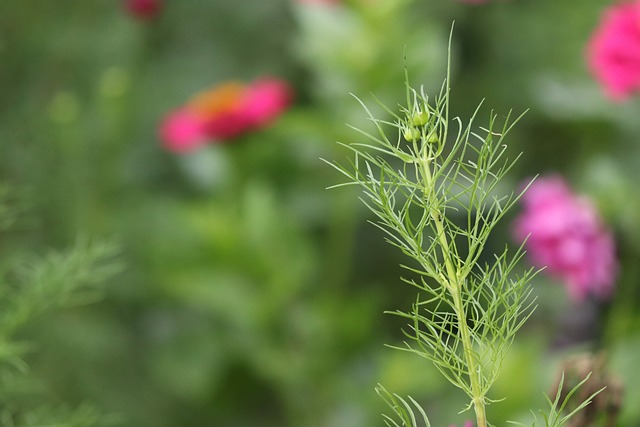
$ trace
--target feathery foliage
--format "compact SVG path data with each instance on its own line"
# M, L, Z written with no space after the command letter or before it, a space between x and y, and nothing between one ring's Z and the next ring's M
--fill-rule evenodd
M116 250L113 244L79 239L73 247L64 251L52 251L42 256L20 256L12 262L5 262L0 273L0 403L0 425L8 427L50 426L55 427L85 427L103 425L110 420L89 404L82 404L76 408L55 404L41 396L42 386L36 377L30 373L26 358L29 353L37 350L37 343L23 341L20 337L21 329L30 322L47 314L53 310L94 301L100 294L100 283L117 270L119 266L112 260ZM10 203L6 201L7 192L2 192L0 200L0 224L8 223L15 213Z
M400 349L414 353L432 362L449 381L468 395L480 427L487 426L485 406L492 401L487 396L499 373L502 361L517 331L532 312L535 299L530 297L529 281L536 272L533 268L517 274L516 267L524 254L521 247L514 250L506 248L499 254L486 254L484 250L493 230L522 193L501 194L500 183L517 159L508 159L505 138L520 117L512 121L510 113L500 126L496 114L490 114L488 127L476 131L473 126L479 107L466 125L458 118L449 118L449 75L433 101L421 90L413 90L406 75L406 105L395 111L381 104L392 120L377 119L363 102L359 100L374 128L372 132L354 128L366 141L343 144L355 154L348 166L332 163L349 180L341 185L358 185L364 190L363 202L377 217L373 224L383 231L388 242L397 247L414 262L403 266L411 275L401 279L418 290L417 298L410 310L390 312L407 320L406 343ZM415 425L410 404L388 393L383 394L406 425Z

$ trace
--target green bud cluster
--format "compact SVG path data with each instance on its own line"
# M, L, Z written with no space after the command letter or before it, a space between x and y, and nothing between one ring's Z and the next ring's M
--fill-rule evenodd
M425 106L424 110L420 109L416 109L412 114L408 115L406 126L403 131L403 135L406 140L410 142L415 142L421 138L423 134L420 128L425 126L429 123L430 115L429 109ZM427 134L426 141L428 143L437 143L439 139L435 131L433 131Z

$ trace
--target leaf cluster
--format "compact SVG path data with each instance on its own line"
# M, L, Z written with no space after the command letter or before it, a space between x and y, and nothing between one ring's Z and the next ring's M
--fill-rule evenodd
M377 385L376 391L392 410L394 416L383 415L385 425L389 427L431 427L430 422L423 408L411 397L403 398L397 394L393 394L386 390L382 385ZM416 417L415 412L417 411L421 417Z
M95 301L102 294L101 285L104 279L114 274L120 268L114 259L117 249L112 243L92 241L81 237L72 248L62 251L50 251L43 255L18 255L11 260L1 260L0 274L0 425L10 427L48 426L65 427L85 427L109 424L113 422L90 405L85 404L72 408L54 402L45 396L42 383L29 370L26 357L38 343L26 342L20 338L21 332L26 325L54 310ZM2 218L2 214L11 211L11 204L4 197L0 196L0 225L9 220Z
M431 427L431 424L425 412L415 399L410 397L404 398L396 394L392 394L381 385L377 385L376 392L378 393L393 412L393 416L383 415L385 424L389 427ZM544 422L544 427L562 427L574 416L592 402L596 395L603 391L603 389L598 390L570 411L567 411L567 407L573 396L589 381L590 375L588 375L570 390L568 394L562 399L561 392L564 381L564 373L560 380L559 388L552 401L549 396L545 395L545 398L549 406L548 413L540 411ZM537 418L534 412L531 427L536 427L537 423ZM523 426L526 424L514 422L509 423L514 425ZM415 416L417 412L420 416Z
M420 290L410 311L390 312L407 319L409 325L405 333L408 340L401 349L413 352L431 361L450 382L465 391L472 401L485 400L485 396L498 374L501 362L516 332L534 309L528 282L535 273L533 268L517 276L516 267L523 255L522 248L487 256L483 252L493 229L518 199L521 193L499 194L501 181L518 159L508 159L504 138L521 116L510 122L510 114L499 127L496 114L490 114L488 127L475 132L472 125L481 106L478 106L467 126L458 118L449 121L449 95L448 78L432 104L424 93L411 88L407 80L406 87L407 105L395 111L381 104L392 119L377 119L360 99L374 132L354 128L365 140L344 145L355 154L347 166L331 164L349 180L340 185L358 185L364 190L363 201L377 219L372 223L384 232L387 241L398 248L414 262L403 266L411 275L401 280ZM450 132L451 123L456 124L456 133Z
M112 243L106 242L92 241L86 238L79 238L73 247L64 251L51 251L44 255L24 255L5 266L0 276L0 336L11 337L24 324L55 309L94 302L101 296L100 282L120 269L113 259L117 249Z
M580 402L574 407L569 408L570 404L573 403L573 399L581 388L589 381L592 373L586 374L588 375L572 388L571 388L563 399L562 394L565 377L564 372L560 379L557 391L553 400L545 393L545 399L549 407L547 413L540 411L544 423L544 427L562 427L573 417L591 403L595 397L606 388L602 388L597 390L589 396ZM538 419L533 412L533 419L531 427L536 427ZM526 425L521 423L511 422L511 424L522 426Z

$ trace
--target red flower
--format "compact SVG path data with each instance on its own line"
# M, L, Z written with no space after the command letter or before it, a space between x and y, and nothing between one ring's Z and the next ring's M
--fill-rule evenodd
M162 6L162 0L125 0L124 4L129 13L135 17L142 20L146 20L154 18L160 13Z
M196 95L184 106L167 116L161 125L160 134L166 148L176 152L190 151L199 147L208 141L230 140L249 132L261 129L275 121L290 104L292 99L292 90L285 82L271 78L263 78L248 86L238 82L228 82Z
M587 47L588 64L595 77L599 80L608 96L615 100L623 100L640 88L640 1L618 3L611 6L604 12L599 26L595 31Z
M525 247L532 264L538 267L546 267L545 272L564 281L570 296L578 300L584 299L588 294L603 299L607 298L612 294L617 272L617 265L613 235L603 224L590 200L574 195L564 180L558 176L536 179L522 198L524 210L514 222L514 235L517 241L521 242L527 239Z

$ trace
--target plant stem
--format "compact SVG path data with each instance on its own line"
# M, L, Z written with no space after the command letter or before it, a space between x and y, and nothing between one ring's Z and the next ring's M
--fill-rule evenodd
M463 347L464 356L466 361L471 389L473 405L477 421L477 427L487 427L484 393L481 386L482 374L478 368L474 355L469 326L467 322L462 299L462 289L464 285L464 279L459 275L453 262L443 220L443 213L440 206L430 166L430 148L425 145L422 163L422 172L425 186L424 193L428 203L431 217L434 222L447 274L446 280L443 284L450 294L453 301L453 307L458 323L458 328Z

